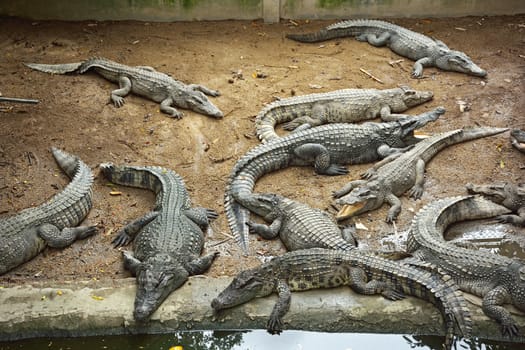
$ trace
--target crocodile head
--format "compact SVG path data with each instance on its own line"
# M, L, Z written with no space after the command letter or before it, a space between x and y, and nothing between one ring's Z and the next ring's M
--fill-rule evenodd
M435 121L446 112L445 108L440 106L432 110L413 117L403 118L397 121L398 125L396 129L389 131L389 134L384 136L385 140L388 140L387 144L393 147L401 147L414 144L420 141L424 137L429 135L422 134L417 137L415 131L423 127L428 123ZM401 139L402 142L397 144L393 141L396 137Z
M233 280L217 297L212 300L211 304L212 308L216 311L233 307L247 302L255 298L263 297L272 293L273 289L274 280L271 275L266 276L265 272L260 268L255 268L240 272Z
M181 286L188 278L188 273L184 267L178 261L168 254L157 254L141 262L136 271L137 283L137 289L134 308L134 318L138 321L146 321L160 305L169 295L172 292Z
M509 183L496 182L488 185L475 185L470 183L466 185L467 191L471 194L479 194L498 204L500 204L513 211L516 211L525 206L525 187Z
M355 188L349 193L335 201L336 205L340 208L336 216L336 220L343 220L353 216L379 208L384 203L384 194L378 181L372 180L366 184Z
M217 107L207 98L205 94L199 91L194 90L190 90L182 97L174 98L176 105L182 108L186 108L198 113L210 116L217 118L222 118L224 115L221 110Z
M473 62L472 59L462 52L453 50L442 50L442 51L435 61L435 65L439 68L444 70L457 72L469 74L474 76L483 77L487 75L486 71L482 69Z
M511 138L512 138L516 140L517 142L525 144L525 131L518 129L514 129L510 131Z
M281 202L283 197L276 194L266 193L254 193L244 197L241 204L252 212L268 220L272 220L273 215L277 208L277 207Z
M407 86L400 86L400 88L395 90L398 92L394 95L390 106L393 112L402 112L410 108L432 100L433 96L433 91L421 91L412 89Z

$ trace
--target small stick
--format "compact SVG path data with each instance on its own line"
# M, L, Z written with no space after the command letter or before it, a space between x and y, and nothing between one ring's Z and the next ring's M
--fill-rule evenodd
M35 104L39 103L39 100L31 99L13 98L5 97L1 97L0 95L0 102L11 102L22 103Z
M376 77L366 70L362 68L360 68L361 73L362 72L374 80L382 84L384 84L384 82L378 78Z

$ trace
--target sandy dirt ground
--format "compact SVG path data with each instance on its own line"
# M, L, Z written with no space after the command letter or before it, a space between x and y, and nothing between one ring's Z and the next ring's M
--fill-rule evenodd
M345 88L388 88L404 85L435 92L434 100L408 112L417 114L439 106L445 106L448 112L438 121L425 127L424 131L435 132L470 126L525 127L525 15L505 17L475 17L444 19L397 19L395 23L442 40L452 48L464 51L489 73L486 79L427 68L423 80L409 78L413 63L384 48L376 48L349 38L334 40L318 44L301 44L284 39L285 33L317 30L330 22L264 24L260 22L235 21L187 23L98 22L35 22L4 18L0 22L0 91L4 96L40 99L39 105L2 104L0 115L0 215L11 215L25 208L38 205L64 188L68 181L53 160L49 147L54 146L79 155L95 172L94 206L85 222L98 225L98 233L65 249L47 249L31 261L0 277L1 286L40 281L98 280L102 283L129 276L122 266L121 252L110 245L115 233L126 223L142 215L154 206L154 194L148 191L109 184L98 171L98 163L107 162L164 166L173 169L184 177L195 204L216 209L220 215L206 241L206 251L219 251L221 255L207 274L211 276L232 275L244 267L257 265L261 257L281 254L284 250L279 241L265 241L250 236L253 256L245 257L229 234L223 207L225 181L237 159L259 143L254 134L254 117L264 105L278 98ZM405 230L415 211L430 201L447 196L465 194L464 185L468 182L510 181L516 182L525 180L525 156L512 148L507 133L501 135L451 147L438 154L427 167L425 192L421 200L402 199L404 208L395 226L384 223L387 207L355 218L369 230L359 230L357 234L361 244L376 248L381 238ZM60 76L32 71L21 62L56 63L76 62L92 56L102 56L129 65L148 65L187 83L199 83L220 91L222 96L210 99L226 114L220 121L187 110L182 120L171 119L159 111L159 104L131 94L122 108L116 108L109 102L109 94L116 86L95 74ZM266 175L257 184L256 191L275 192L332 212L330 194L351 179L356 179L369 165L351 167L349 176L329 177L316 175L312 168L292 168ZM382 80L382 84L361 73L361 67ZM516 233L522 230L503 225L502 229ZM112 190L123 192L121 196L110 196ZM460 100L469 107L460 112Z

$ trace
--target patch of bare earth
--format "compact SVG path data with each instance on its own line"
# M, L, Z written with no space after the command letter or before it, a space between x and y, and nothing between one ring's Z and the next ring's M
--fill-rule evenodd
M123 269L120 251L111 248L111 240L123 225L149 211L154 206L154 194L148 191L109 184L98 171L98 163L107 162L165 166L184 176L194 204L215 209L221 214L207 238L206 250L222 252L207 276L232 275L245 267L258 265L260 255L276 255L285 251L279 241L266 241L251 237L252 256L244 257L230 235L222 205L225 181L236 160L259 142L254 136L253 118L263 106L277 98L345 88L389 88L401 85L434 92L435 100L410 111L415 114L440 106L446 107L447 113L438 121L425 127L426 131L435 132L476 125L524 128L525 15L505 17L434 19L400 19L393 22L442 40L452 48L464 51L490 73L486 79L425 68L425 79L416 80L409 78L413 63L384 48L376 48L349 38L329 41L319 44L301 44L285 39L284 33L317 30L329 22L302 23L296 27L287 22L272 25L240 21L172 23L110 22L36 22L5 18L0 23L0 92L5 96L40 99L39 105L3 105L0 114L0 215L9 215L43 202L67 185L67 178L57 167L48 149L53 145L81 157L97 175L94 188L94 206L86 221L99 227L98 234L63 250L47 249L31 261L0 277L0 285L95 279L104 283L130 275ZM441 152L427 166L425 194L421 200L402 199L404 208L394 228L384 222L387 206L356 219L369 229L357 231L361 242L377 248L380 238L407 227L415 211L434 199L465 193L464 185L468 182L481 183L498 180L523 181L525 156L512 149L506 134L453 146ZM223 93L212 101L226 114L220 121L187 110L182 120L174 120L159 112L159 104L136 96L128 96L123 108L116 108L109 102L109 93L116 86L93 73L66 76L43 74L23 66L22 62L55 63L77 62L92 56L101 56L129 65L148 65L188 83L200 83ZM369 165L351 167L349 176L329 177L316 175L312 168L292 168L266 175L257 183L256 191L276 192L329 211L331 192L360 175ZM361 72L362 67L385 83L379 83ZM468 111L460 112L458 101L464 101L471 107ZM112 197L110 191L115 188L123 193Z

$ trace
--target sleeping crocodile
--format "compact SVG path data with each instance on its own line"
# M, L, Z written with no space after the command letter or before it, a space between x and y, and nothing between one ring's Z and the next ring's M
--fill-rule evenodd
M345 185L342 189L335 191L333 195L337 198L336 205L341 207L336 217L340 220L379 208L386 201L391 207L388 213L386 221L391 222L395 220L401 211L401 202L398 197L407 191L412 198L419 199L423 193L424 173L426 163L439 152L446 147L459 143L488 136L499 134L508 130L504 128L487 128L461 129L436 134L418 143L410 150L400 155L392 155L377 163L363 175L367 180L355 180Z
M413 77L418 78L422 77L424 67L436 67L444 70L464 73L480 77L486 77L486 71L477 66L465 53L449 49L443 42L394 24L378 20L358 19L335 23L315 33L299 34L286 34L287 38L302 42L318 42L336 38L354 36L360 41L366 41L375 47L386 46L396 53L415 61L412 73Z
M124 251L124 267L137 277L138 282L134 310L134 318L138 321L146 321L172 291L178 288L192 275L204 273L210 266L218 253L213 253L199 258L204 242L204 235L201 227L205 227L218 216L214 210L191 206L191 202L183 181L179 175L168 169L152 166L116 166L110 163L100 165L102 172L112 182L128 186L150 189L156 193L156 203L154 211L124 227L114 241L116 247L123 246L134 240L134 253Z
M116 107L121 107L124 103L124 97L131 92L159 103L161 111L180 120L184 114L176 109L172 105L191 110L206 115L218 118L223 117L223 113L209 101L206 95L213 96L219 96L219 92L197 84L185 84L163 73L156 71L153 67L143 66L130 67L104 58L91 58L82 62L62 64L48 64L26 63L25 65L33 69L43 72L57 74L77 73L82 74L91 69L109 81L119 84L119 88L111 92L111 99Z
M503 223L510 223L517 226L525 226L525 184L517 185L509 183L495 183L488 185L479 185L467 184L467 191L472 194L480 194L496 203L502 205L511 210L514 214L501 215L496 219Z
M264 194L254 193L243 204L249 210L264 218L266 222L271 222L270 226L247 221L251 233L257 233L265 239L271 239L279 236L286 247L289 251L316 247L343 250L348 250L356 248L356 242L353 236L354 226L348 226L342 229L338 227L334 220L328 213L276 194Z
M258 267L240 272L227 287L210 303L216 312L245 303L255 298L267 296L274 292L278 293L279 298L272 311L266 329L272 334L279 334L283 327L283 318L290 308L291 291L302 291L321 288L331 288L347 285L358 293L367 295L380 294L391 301L403 298L405 293L431 302L437 306L443 315L447 336L447 347L450 348L456 324L464 337L469 337L471 330L470 314L466 302L457 287L450 279L441 277L437 274L376 256L374 252L352 250L347 252L328 249L313 248L285 253Z
M462 248L447 242L443 238L443 234L447 226L458 221L487 218L508 213L508 209L480 196L463 196L442 199L431 203L420 210L413 219L408 236L407 250L420 260L422 265L429 265L453 278L461 290L474 294L483 298L482 309L487 316L493 318L501 324L503 335L514 336L518 334L518 329L509 312L503 308L502 304L510 303L525 312L525 264L521 261L485 251Z
M30 260L37 255L47 246L61 248L71 245L75 240L86 238L96 232L96 226L83 226L75 227L85 218L92 206L92 193L93 175L90 168L77 157L55 148L50 149L58 165L69 177L71 181L62 192L58 193L46 202L37 207L28 208L15 215L0 218L0 274L4 273Z
M427 123L436 120L444 111L442 107L417 117L405 118L398 121L386 123L365 123L360 125L350 124L335 124L325 125L297 132L261 145L257 146L249 151L237 161L228 179L225 194L225 209L230 229L246 255L248 251L248 228L245 224L248 220L248 213L240 206L250 198L257 179L269 172L285 168L289 166L304 166L314 164L316 173L328 175L341 175L347 173L347 169L341 165L348 164L358 164L371 162L414 144L418 139L414 137L413 132Z
M518 150L523 153L525 153L525 131L518 129L513 129L510 134L511 138L511 142L512 146L516 148Z
M323 93L310 94L283 99L269 104L259 112L255 121L257 136L264 142L279 137L274 130L276 124L287 122L284 126L284 130L299 130L328 123L356 122L379 117L385 121L392 121L408 115L396 114L433 99L433 93L429 91L419 91L404 87L385 90L371 89L346 89Z

